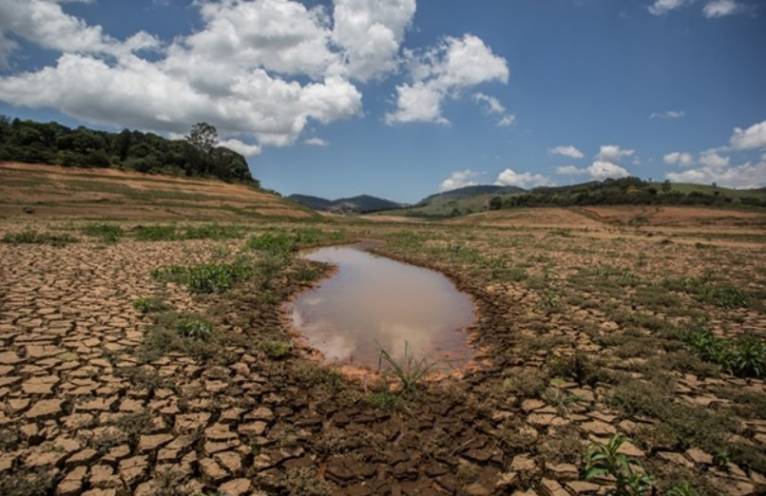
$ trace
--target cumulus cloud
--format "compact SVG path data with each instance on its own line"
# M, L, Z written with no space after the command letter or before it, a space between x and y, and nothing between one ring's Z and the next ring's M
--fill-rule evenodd
M249 157L259 155L261 152L261 147L254 145L248 144L236 139L231 139L223 140L218 143L218 145L229 149L241 154L246 157Z
M499 115L500 117L497 123L498 126L503 127L512 125L515 121L515 115L507 114L505 106L496 98L479 92L473 94L472 99L477 103L484 106L485 110L490 114Z
M390 73L399 67L400 46L415 11L415 0L335 0L331 16L324 6L309 7L296 0L230 0L194 2L204 24L195 32L164 43L143 30L125 39L115 39L97 25L92 25L64 11L66 0L1 0L0 5L0 65L6 65L20 38L60 54L55 63L37 70L0 77L0 100L20 106L57 109L73 117L100 124L126 126L165 133L182 133L194 122L207 121L219 128L223 134L241 136L258 142L241 148L252 154L263 145L283 146L294 142L310 122L327 123L355 116L363 110L361 94L352 81L364 81Z
M669 165L677 165L681 166L686 167L693 165L694 160L693 156L689 153L683 152L673 152L665 155L663 158L664 162Z
M385 74L395 69L398 64L397 56L407 27L411 22L416 10L416 0L390 0L383 2L376 0L335 0L333 14L334 22L333 41L345 49L345 60L349 73L359 80L365 81Z
M552 183L548 178L540 174L535 174L527 172L519 173L510 168L507 168L499 174L495 182L496 185L503 186L515 186L528 189L540 186L551 185Z
M687 3L689 3L689 0L655 0L652 5L649 6L648 9L651 14L659 16L664 14L672 10L678 9Z
M766 185L766 157L762 157L759 163L752 164L749 162L736 166L705 166L698 168L686 170L678 173L672 172L666 175L667 179L674 182L685 182L705 184L709 184L714 182L722 186L737 188L754 188L761 187Z
M396 89L397 108L386 116L386 123L428 122L442 124L448 123L441 110L443 100L447 97L457 98L468 88L492 81L507 83L509 76L509 71L505 59L494 54L479 37L466 33L462 38L447 37L436 46L418 54L407 52L411 82L398 85Z
M307 145L312 146L324 147L329 146L329 142L323 139L316 137L315 137L307 139L302 142Z
M587 174L587 169L583 168L579 168L573 165L567 165L565 166L560 166L556 168L556 174L564 176L575 176Z
M617 145L602 145L599 152L596 157L598 160L606 162L619 162L624 157L629 157L635 155L635 150L622 148Z
M564 156L576 159L584 158L584 154L580 150L575 147L571 145L566 146L562 145L556 147L549 150L552 154Z
M726 157L719 154L715 149L712 149L701 152L699 158L699 163L704 166L709 167L717 168L718 167L725 167L729 165L730 161L729 157Z
M615 179L620 178L628 177L630 174L624 167L608 161L598 160L586 169L588 173L594 180L603 180L609 178Z
M473 186L479 184L476 180L482 173L468 169L453 172L446 178L442 181L439 187L439 191L444 192L468 186Z
M679 110L670 110L662 112L657 112L650 114L650 119L660 119L671 120L683 118L685 115L685 111Z
M766 121L761 122L753 125L746 129L735 128L733 134L730 139L730 144L734 149L741 150L757 149L766 147Z
M703 14L708 18L715 18L722 17L738 13L741 9L741 6L734 0L711 0L703 7Z

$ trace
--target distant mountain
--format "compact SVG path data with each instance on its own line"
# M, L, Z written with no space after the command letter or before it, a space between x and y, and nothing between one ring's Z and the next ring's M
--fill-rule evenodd
M526 193L524 189L514 186L476 185L456 189L430 195L411 207L404 208L397 211L397 215L408 215L422 217L445 217L468 214L486 210L491 199L496 196L503 198L510 195L516 195Z
M308 195L294 194L289 196L289 198L303 205L316 210L340 213L369 213L384 210L401 209L404 205L399 203L369 195L360 195L352 197L333 200Z

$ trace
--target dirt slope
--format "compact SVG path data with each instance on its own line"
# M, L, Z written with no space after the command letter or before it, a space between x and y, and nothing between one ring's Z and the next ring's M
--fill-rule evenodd
M65 168L57 166L0 162L0 219L21 216L32 209L32 215L46 217L82 217L138 220L143 219L212 219L231 220L264 217L286 217L303 218L316 215L309 210L279 196L242 184L234 184L212 179L198 179L153 175L108 169Z

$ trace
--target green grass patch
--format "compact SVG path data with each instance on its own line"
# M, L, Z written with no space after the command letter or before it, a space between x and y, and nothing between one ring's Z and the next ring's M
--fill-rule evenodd
M161 299L157 297L143 297L136 299L133 303L133 307L138 311L144 314L158 312L168 310L168 305Z
M124 233L121 227L117 225L101 223L89 224L82 229L82 232L88 236L97 238L103 242L110 243L118 242Z
M68 234L62 234L42 233L32 230L27 230L15 233L6 233L1 240L3 243L14 244L45 244L58 247L77 242L78 239Z
M286 358L291 355L293 348L292 344L288 341L277 340L263 341L262 348L268 357L274 360L280 360Z
M728 284L716 284L707 277L696 278L692 277L667 279L663 282L663 286L669 290L687 293L699 302L710 304L724 308L738 308L750 306L751 300L747 292Z
M162 225L137 226L133 231L135 238L141 241L171 241L201 239L223 240L230 239L239 239L244 235L245 227L237 225L222 225L213 223L211 224L184 226Z
M704 360L717 364L734 375L745 377L766 378L766 340L753 335L744 335L731 339L718 337L706 330L696 330L689 333L685 340L689 347L693 350Z
M177 265L155 269L152 274L155 279L164 282L174 282L186 285L192 293L218 293L226 291L237 283L251 278L254 274L254 269L251 263L244 258L230 263L209 263L190 266L181 266Z

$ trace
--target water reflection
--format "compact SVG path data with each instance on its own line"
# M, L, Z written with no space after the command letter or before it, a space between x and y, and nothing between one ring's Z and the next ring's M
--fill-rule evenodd
M443 274L374 255L355 247L330 247L316 250L306 255L307 259L334 264L338 267L337 273L325 280L317 287L299 296L294 305L292 315L294 325L306 338L310 346L322 352L328 361L352 364L376 368L381 346L399 360L404 356L405 342L417 357L425 357L442 369L463 366L472 355L464 329L474 321L473 305L468 295L459 291Z

